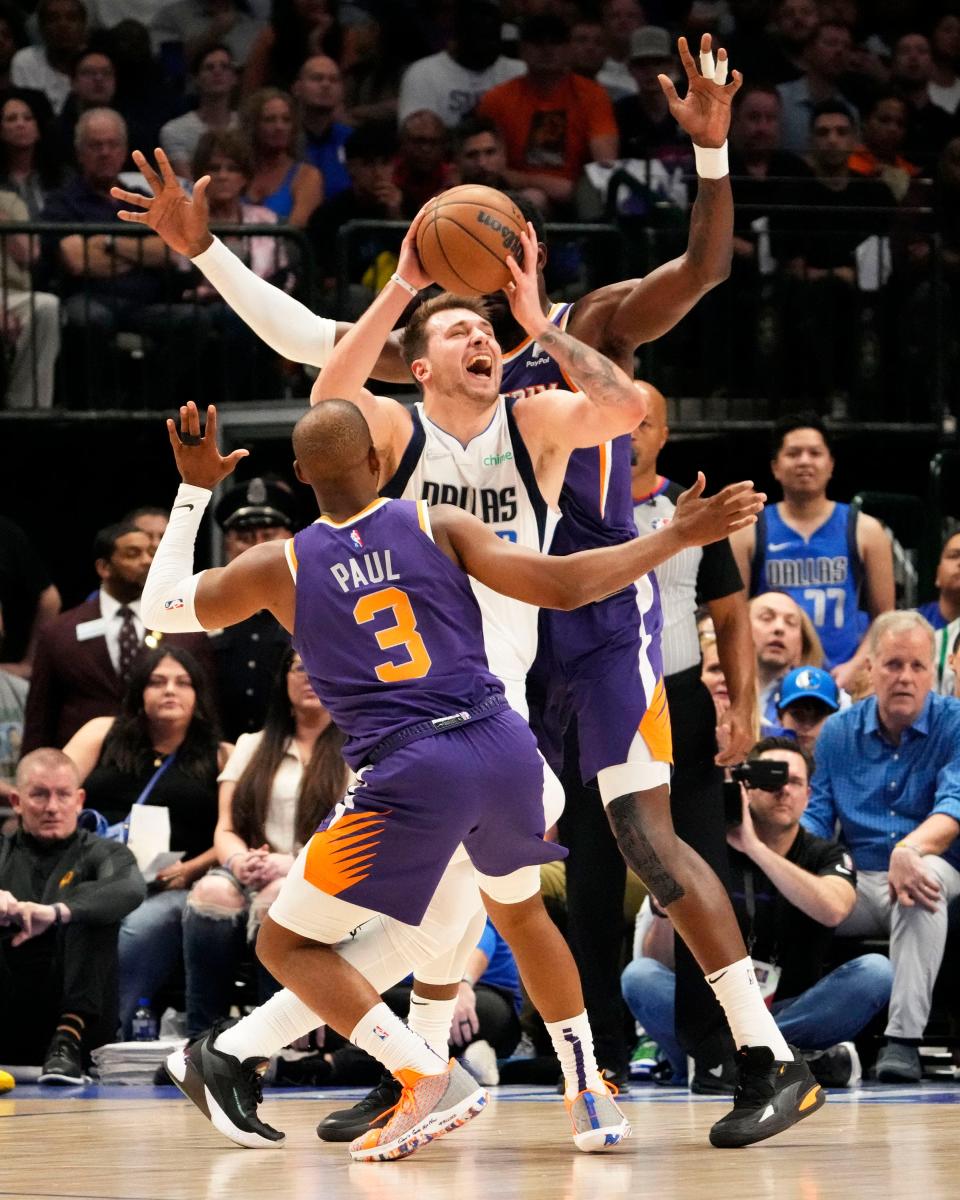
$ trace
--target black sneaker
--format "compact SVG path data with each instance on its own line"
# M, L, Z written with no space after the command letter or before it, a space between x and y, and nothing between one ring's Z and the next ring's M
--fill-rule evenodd
M861 1062L854 1042L841 1042L822 1051L806 1054L805 1057L812 1074L818 1083L827 1088L843 1088L856 1086L862 1079Z
M38 1083L42 1085L67 1086L82 1086L92 1081L83 1073L82 1049L78 1039L65 1031L57 1031L51 1040L45 1056L42 1073L38 1076Z
M257 1109L262 1100L261 1077L268 1065L268 1059L253 1057L243 1061L213 1047L220 1030L216 1028L182 1050L173 1051L166 1059L166 1069L176 1085L223 1135L238 1145L250 1148L273 1148L283 1143L285 1135L259 1119Z
M712 1126L709 1137L712 1145L721 1148L743 1147L776 1135L818 1110L825 1102L826 1096L798 1051L791 1046L792 1062L775 1061L772 1051L766 1047L744 1047L738 1052L738 1077L733 1110Z
M716 1061L709 1061L704 1057L694 1058L694 1069L689 1081L689 1090L693 1093L701 1095L734 1095L737 1082L737 1059L725 1056Z
M380 1081L368 1094L351 1108L335 1111L323 1119L317 1126L317 1137L327 1142L349 1142L381 1123L386 1113L399 1102L403 1085L391 1074L385 1071Z

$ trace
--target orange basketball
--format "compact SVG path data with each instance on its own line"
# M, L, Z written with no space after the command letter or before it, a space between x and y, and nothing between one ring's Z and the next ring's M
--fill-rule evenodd
M459 295L482 295L501 290L512 278L505 261L509 253L522 264L522 251L519 236L526 228L525 218L515 204L499 190L480 185L461 185L441 193L431 201L417 232L417 248L423 267L442 288Z

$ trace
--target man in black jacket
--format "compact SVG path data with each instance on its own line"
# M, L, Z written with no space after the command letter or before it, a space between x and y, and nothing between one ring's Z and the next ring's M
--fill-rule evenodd
M77 828L84 797L75 765L62 751L44 748L26 755L19 764L11 800L21 824L13 834L0 839L0 1062L33 1063L43 1059L42 1084L82 1084L84 1052L110 1038L117 1025L117 937L121 919L139 905L147 892L132 852L126 847Z

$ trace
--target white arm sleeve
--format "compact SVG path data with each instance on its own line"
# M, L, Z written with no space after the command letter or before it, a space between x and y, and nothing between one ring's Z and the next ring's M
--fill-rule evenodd
M196 616L194 604L196 589L202 573L192 574L196 535L204 512L213 493L206 489L181 483L171 513L169 523L154 556L141 598L141 618L146 628L169 633L204 632Z
M261 278L251 270L215 236L212 245L191 260L218 291L224 300L261 340L283 357L293 362L321 368L327 361L335 344L336 322L313 313L299 301Z

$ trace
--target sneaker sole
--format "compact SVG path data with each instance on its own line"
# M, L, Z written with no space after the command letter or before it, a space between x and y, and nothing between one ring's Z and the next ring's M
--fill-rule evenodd
M797 1107L792 1113L776 1115L761 1125L755 1125L755 1132L747 1136L741 1131L712 1128L709 1137L710 1143L717 1148L742 1148L776 1136L812 1115L826 1104L826 1093L821 1085L814 1082L812 1086L807 1088Z
M210 1121L210 1113L207 1105L203 1079L190 1060L185 1050L177 1050L168 1055L164 1062L165 1071L171 1080L184 1096L194 1104L206 1119Z
M92 1077L85 1075L78 1077L72 1077L58 1073L46 1073L39 1076L37 1082L41 1085L50 1085L66 1087L70 1086L77 1087L87 1086L92 1083Z
M218 1104L208 1087L204 1084L204 1094L211 1122L218 1131L231 1141L244 1148L259 1149L274 1149L284 1146L285 1134L275 1141L251 1131L241 1129L234 1124Z
M351 1157L355 1162L371 1162L394 1161L408 1156L425 1145L461 1127L480 1113L489 1101L489 1094L482 1088L468 1096L451 1109L428 1114L419 1124L415 1125L400 1138L392 1142L350 1151Z
M577 1149L587 1153L603 1151L613 1147L631 1136L632 1127L628 1121L624 1120L617 1125L592 1129L575 1134L573 1139Z

